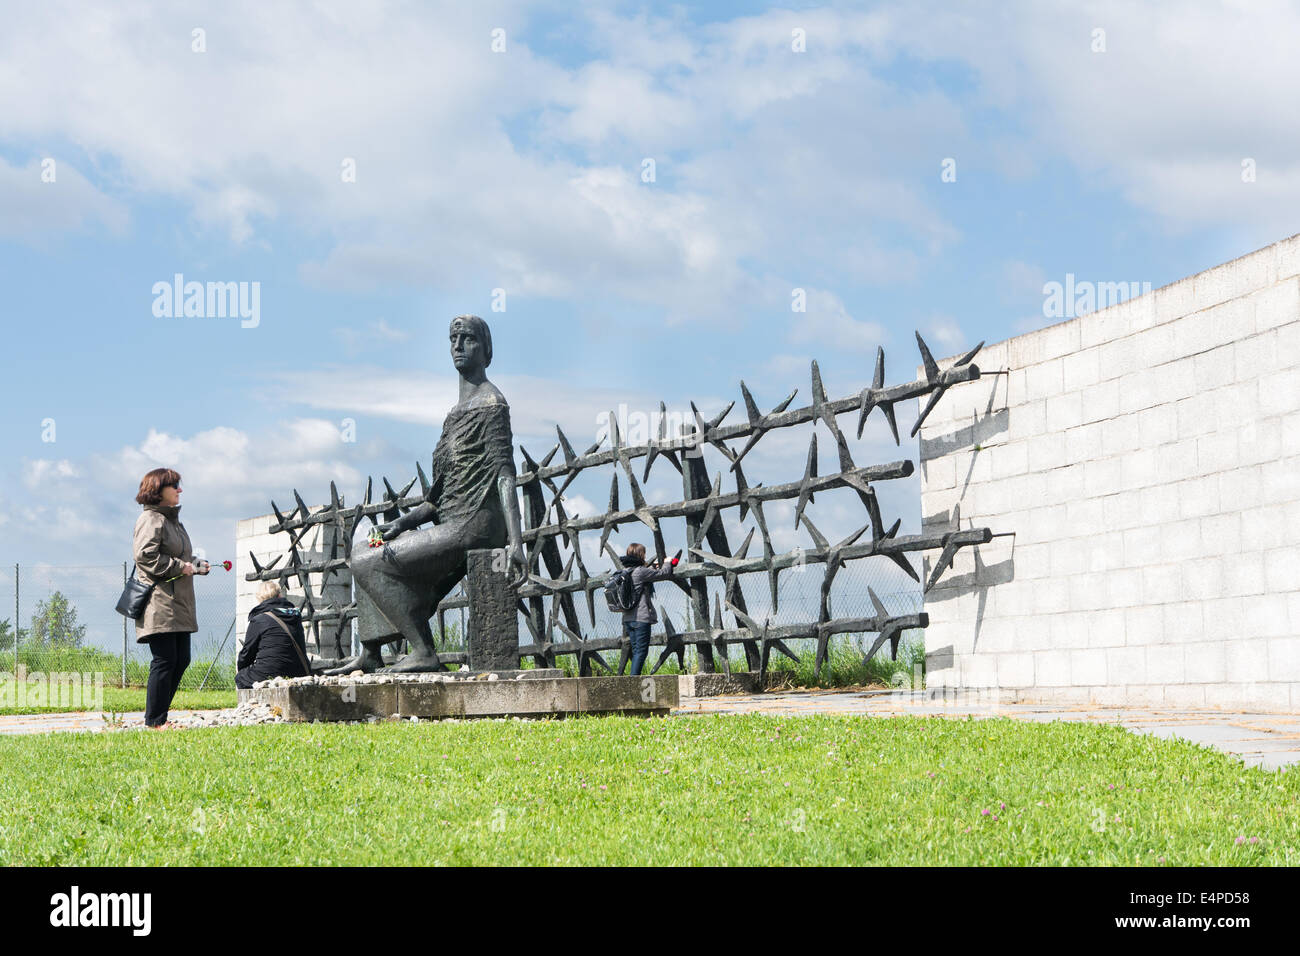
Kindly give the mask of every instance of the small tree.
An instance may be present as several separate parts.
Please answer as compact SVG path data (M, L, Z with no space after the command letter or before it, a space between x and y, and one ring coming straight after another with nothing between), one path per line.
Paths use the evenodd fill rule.
M14 645L14 630L9 619L0 620L0 652L11 651ZM20 630L19 637L21 640L25 640L28 632Z
M32 645L39 648L54 647L81 647L85 636L87 625L77 623L77 610L60 591L56 590L46 599L37 603L31 621L30 640Z

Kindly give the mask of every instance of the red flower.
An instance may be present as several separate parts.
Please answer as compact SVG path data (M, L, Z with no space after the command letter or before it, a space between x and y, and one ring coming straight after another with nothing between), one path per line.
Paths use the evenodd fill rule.
M231 570L233 565L231 561L227 560L222 562L221 561L221 566L227 571Z

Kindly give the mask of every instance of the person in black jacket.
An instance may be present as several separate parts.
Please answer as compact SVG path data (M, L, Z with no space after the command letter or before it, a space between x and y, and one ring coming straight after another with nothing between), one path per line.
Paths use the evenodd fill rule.
M277 582L269 581L260 586L256 596L260 602L249 613L249 623L244 642L237 659L236 687L250 689L254 682L280 677L305 676L306 644L301 615L298 609L286 598Z

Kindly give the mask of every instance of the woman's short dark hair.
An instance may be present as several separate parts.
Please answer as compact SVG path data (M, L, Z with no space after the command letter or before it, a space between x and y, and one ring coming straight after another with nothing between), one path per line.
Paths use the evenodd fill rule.
M489 328L484 319L475 315L461 315L452 319L450 329L454 332L458 324L472 333L482 346L485 368L490 364L492 357L492 342Z
M634 542L629 545L626 552L626 556L645 561L646 551L644 544Z
M173 469L165 468L157 468L147 473L141 480L136 498L136 502L143 505L155 505L160 503L162 499L162 489L166 487L179 487L181 480L180 474Z

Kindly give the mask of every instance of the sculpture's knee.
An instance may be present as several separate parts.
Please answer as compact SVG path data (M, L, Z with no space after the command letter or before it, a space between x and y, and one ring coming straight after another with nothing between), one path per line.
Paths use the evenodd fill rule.
M354 555L350 562L350 569L354 582L363 587L370 583L373 579L376 567L377 551L368 550L360 554Z

